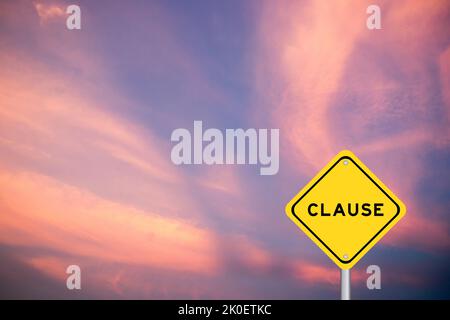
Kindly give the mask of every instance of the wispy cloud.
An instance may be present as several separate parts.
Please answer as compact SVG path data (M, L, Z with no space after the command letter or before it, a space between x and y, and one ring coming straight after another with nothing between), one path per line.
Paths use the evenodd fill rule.
M52 20L56 20L64 18L66 16L65 9L61 4L52 3L38 2L34 2L33 4L36 11L40 19L41 24L42 23L46 23Z
M67 264L80 264L91 289L84 289L92 297L195 298L232 298L308 296L319 287L321 296L335 292L340 272L319 258L320 252L304 237L297 237L283 213L284 201L304 182L293 179L310 177L340 149L351 148L408 206L408 215L382 241L376 250L413 250L437 256L447 254L450 243L448 218L442 215L449 203L445 195L435 202L435 210L427 211L430 201L417 190L439 171L443 180L448 172L433 156L445 157L449 149L449 80L448 5L446 1L381 1L383 30L370 32L365 27L367 1L342 2L310 1L279 1L247 6L250 17L232 21L243 24L252 32L232 33L222 11L200 2L192 12L181 14L169 4L141 2L125 7L120 2L110 2L107 9L116 20L95 15L106 10L100 4L88 2L82 6L83 16L89 20L89 32L75 33L55 26L67 15L61 2L4 2L0 4L2 24L0 50L0 251L2 260L32 274L37 283L63 284ZM251 176L236 166L177 167L170 162L170 131L200 118L219 127L253 125L255 119L280 129L282 165L279 175L267 179ZM430 278L418 283L415 269L400 276L387 275L388 282L403 288L427 287ZM363 286L366 273L359 269L352 273L359 286ZM21 284L16 287L48 296L47 292ZM236 49L252 58L240 61ZM264 103L246 106L251 98ZM192 13L207 10L201 19ZM0 280L5 275L11 274L0 268ZM425 158L422 149L433 154ZM424 262L424 270L434 262Z
M256 64L258 84L268 101L267 110L275 126L281 127L285 138L282 153L290 170L311 177L336 153L342 149L351 149L358 155L376 165L373 170L402 198L407 200L407 207L418 208L417 188L428 173L423 159L417 155L420 150L430 149L442 152L450 148L447 91L448 31L449 19L448 3L444 1L379 3L382 9L383 30L370 32L365 26L365 8L372 3L361 1L341 2L337 3L284 1L281 5L267 5L261 20L261 35L263 52ZM413 243L424 250L448 247L448 222L434 222L419 209L412 209L388 243L399 246L409 246Z

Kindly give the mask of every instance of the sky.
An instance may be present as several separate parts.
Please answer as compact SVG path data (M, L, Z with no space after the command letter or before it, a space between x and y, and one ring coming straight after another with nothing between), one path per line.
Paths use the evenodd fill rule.
M340 150L351 149L407 206L407 214L352 270L352 297L358 299L450 299L450 5L447 0L351 1L190 0L186 1L16 1L0 1L0 298L45 299L335 299L339 297L339 268L284 215L285 204ZM256 165L175 166L170 159L172 131L177 128L192 129L194 120L201 120L207 128L278 128L280 132L280 169L277 175L261 176ZM81 266L82 290L66 290L66 267L73 264ZM82 30L67 30L65 9L71 4L80 5ZM368 30L366 8L373 3L381 7L382 30ZM373 263L381 267L382 290L368 290L366 268Z

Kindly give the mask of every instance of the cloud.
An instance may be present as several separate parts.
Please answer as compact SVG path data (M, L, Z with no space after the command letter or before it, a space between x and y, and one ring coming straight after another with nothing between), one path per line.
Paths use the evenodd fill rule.
M267 5L261 18L261 39L268 51L259 62L258 76L268 80L268 87L263 81L262 90L270 92L273 97L270 107L274 125L280 126L289 147L283 151L288 152L297 169L319 168L321 164L315 160L331 158L336 149L333 145L333 134L330 130L330 120L328 116L334 94L339 88L346 63L360 35L364 31L365 25L355 17L354 11L365 12L362 2L353 2L352 10L348 10L348 3L335 2L331 3L318 1L307 2L283 1L282 5L273 3Z
M17 50L6 48L1 52L3 73L1 79L0 138L2 159L0 165L1 244L18 248L34 248L21 254L21 262L62 283L65 277L65 267L69 264L79 264L90 269L106 266L94 275L87 275L99 291L111 289L116 295L151 296L176 296L178 284L171 280L175 275L213 277L222 269L217 248L219 238L228 243L234 236L223 235L215 228L207 228L209 214L190 191L194 185L207 197L213 196L219 203L223 203L221 197L226 196L229 204L241 194L240 180L235 171L211 169L191 179L170 162L169 140L163 141L150 130L123 116L111 106L119 104L121 109L131 108L130 100L114 90L114 85L109 86L109 72L86 61L98 59L93 55L66 55L67 49L53 50L52 40L44 39L50 47L50 51L62 59L64 65L81 72L72 73ZM244 254L243 265L261 265L267 253L253 245L250 239L234 242ZM212 292L206 288L192 286L178 292L180 297ZM148 270L139 272L141 278L132 276L129 270L144 267ZM142 277L152 277L152 283L140 285ZM158 280L149 274L160 274L164 279ZM95 87L91 86L92 81L100 83Z
M297 245L304 257L294 256L292 245L282 207L284 193L296 174L311 176L342 147L353 149L408 206L408 214L381 243L391 246L440 253L448 251L448 222L430 222L421 197L415 194L423 179L429 176L428 165L417 154L422 147L445 153L449 145L448 116L448 50L444 1L382 3L383 31L371 34L365 27L367 2L282 1L262 3L259 19L244 19L256 24L257 38L237 38L251 44L256 77L245 89L265 103L248 111L281 130L283 173L268 180L249 177L242 170L228 166L181 168L170 163L169 131L176 127L189 125L199 115L218 127L228 125L230 119L252 124L254 119L228 105L244 102L234 86L234 70L226 70L226 79L215 79L216 65L222 63L220 55L205 61L211 54L211 43L189 25L191 17L180 18L161 4L126 6L112 2L107 12L117 13L114 24L130 26L124 31L96 13L104 9L92 3L86 13L91 28L89 33L70 33L64 28L46 28L54 21L60 21L65 15L62 5L51 2L1 4L0 16L12 33L3 32L0 55L0 244L13 249L1 257L25 272L32 271L37 283L41 280L51 284L47 292L17 287L47 296L54 286L64 286L65 265L79 263L91 288L86 293L95 297L181 298L289 297L309 294L318 286L323 294L334 289L339 281L339 271L317 259L301 241ZM354 279L363 281L367 275L355 270ZM412 283L410 272L398 281ZM418 23L419 28L410 27L411 20ZM23 19L14 18L14 8ZM136 37L129 38L130 29Z
M275 5L264 5L260 28L262 44L255 60L256 79L261 95L266 96L266 111L270 114L273 125L281 128L285 143L281 151L289 172L297 172L311 178L334 154L343 149L352 149L406 204L408 211L404 221L389 234L389 244L402 247L416 246L422 250L445 250L448 246L448 222L432 222L432 218L425 216L423 200L416 192L425 177L429 175L429 166L419 154L425 151L446 152L450 145L447 99L448 39L448 1L432 1L380 2L383 30L369 31L366 27L366 8L371 2L353 1L342 3L284 1Z
M92 257L102 260L150 266L168 269L207 273L214 273L217 268L215 260L213 234L182 220L165 218L157 214L139 210L99 198L91 193L66 185L48 177L31 173L1 173L0 178L2 186L1 195L2 217L0 242L10 245L32 245L67 252L73 255ZM31 260L32 266L36 264Z
M413 249L429 252L443 251L444 252L450 250L450 232L448 224L431 220L430 218L417 216L413 210L404 222L405 223L400 222L395 228L393 232L388 234L382 242L384 244L409 248L415 248Z
M2 164L46 173L67 182L117 200L131 202L138 198L142 207L167 214L176 214L175 209L171 204L172 194L177 193L184 208L195 213L199 211L196 205L184 191L184 179L179 170L168 161L169 146L149 130L113 111L112 105L122 102L121 108L127 108L131 103L124 97L119 95L104 82L101 86L94 88L89 85L85 86L85 79L83 74L76 78L69 74L55 70L33 58L6 50L1 54L4 73L0 80L2 87L0 94L2 96L0 140L2 157ZM100 88L104 94L100 99L95 92ZM91 72L101 78L102 69Z
M338 285L340 280L339 270L337 268L325 267L324 266L305 263L305 261L302 261L295 264L294 269L294 274L297 279L303 282L312 283L323 283L334 286Z
M48 23L49 21L62 19L62 18L66 17L65 8L64 8L60 5L54 4L50 4L38 2L34 2L33 4L36 11L40 19L41 24L42 23Z
M0 163L0 204L2 208L0 227L2 234L0 241L11 246L36 247L33 257L28 255L22 258L30 266L60 279L63 263L60 258L42 253L49 249L72 255L75 260L94 259L98 262L140 265L158 269L205 274L214 274L218 269L215 248L214 233L196 225L201 224L199 208L186 191L184 178L180 171L168 161L168 146L148 130L113 111L110 105L122 101L124 109L130 103L103 82L97 89L104 88L102 99L83 80L87 79L84 73L75 76L43 63L39 59L5 47L1 54L2 62L0 124L0 139L2 159ZM82 61L87 58L81 55L69 61L71 66L91 68ZM101 67L88 74L107 82ZM177 206L173 205L173 196L177 196Z

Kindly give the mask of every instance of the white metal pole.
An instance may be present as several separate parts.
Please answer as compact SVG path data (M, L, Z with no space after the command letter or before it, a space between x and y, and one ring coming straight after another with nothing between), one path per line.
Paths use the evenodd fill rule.
M341 269L341 300L350 300L351 286L351 276L350 269L347 270Z

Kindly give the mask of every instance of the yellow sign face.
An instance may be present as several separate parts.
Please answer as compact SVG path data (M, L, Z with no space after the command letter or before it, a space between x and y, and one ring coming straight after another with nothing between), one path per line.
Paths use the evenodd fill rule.
M350 269L403 217L407 208L351 151L341 151L286 205L286 214L342 269Z

